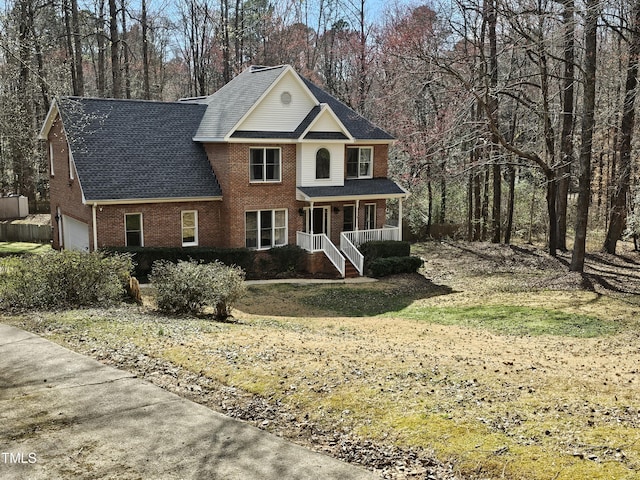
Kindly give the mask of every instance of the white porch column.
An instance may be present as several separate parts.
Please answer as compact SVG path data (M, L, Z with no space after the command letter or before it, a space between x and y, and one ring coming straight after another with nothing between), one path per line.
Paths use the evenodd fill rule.
M309 231L312 236L314 233L314 217L313 219L314 211L314 202L312 201L311 200L310 205L309 216L307 220L309 221Z
M354 230L357 231L359 230L359 203L360 203L359 199L356 199L354 216L355 216L354 222L355 220Z

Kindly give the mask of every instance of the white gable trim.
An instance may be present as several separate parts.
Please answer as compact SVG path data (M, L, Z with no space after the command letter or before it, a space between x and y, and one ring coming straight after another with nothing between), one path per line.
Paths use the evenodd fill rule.
M342 133L347 137L349 142L354 142L355 139L346 128L343 124L338 117L328 105L329 104L321 104L321 110L317 116L313 120L307 128L302 134L299 138L299 140L303 140L306 135L313 130L313 128L319 121L322 116L329 115L337 124L341 130Z
M286 65L286 67L283 71L271 84L263 93L260 97L244 115L239 120L231 129L224 138L223 141L231 141L231 138L234 133L252 114L264 100L274 89L283 78L289 74L293 76L295 80L303 91L315 105L319 104L318 100L312 93L294 69L290 65ZM202 139L198 139L196 140L203 141Z
M48 140L48 136L51 128L56 119L60 112L57 103L57 99L54 98L51 104L48 112L38 137L39 140Z

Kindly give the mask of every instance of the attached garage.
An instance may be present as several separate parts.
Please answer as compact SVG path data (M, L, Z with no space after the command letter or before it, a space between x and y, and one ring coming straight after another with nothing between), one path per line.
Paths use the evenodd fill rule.
M76 250L89 251L90 244L89 241L89 225L65 215L62 215L63 248L69 250Z

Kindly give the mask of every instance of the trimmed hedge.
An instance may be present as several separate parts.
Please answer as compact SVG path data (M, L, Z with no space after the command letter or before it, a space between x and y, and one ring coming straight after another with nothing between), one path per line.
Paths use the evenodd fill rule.
M229 249L202 247L108 247L102 250L115 253L131 253L134 264L134 276L141 278L147 278L152 272L153 264L157 261L163 260L174 263L193 260L199 263L211 263L217 261L229 266L235 265L247 272L254 271L255 251L243 248Z
M410 257L410 243L405 241L371 241L362 244L359 248L364 257L364 263L365 269L368 269L371 263L375 260L380 258L397 257Z
M412 256L404 256L402 257L394 257L378 258L372 261L369 266L369 269L373 277L381 277L394 274L407 273L415 273L423 265L423 261L420 257Z
M193 260L199 263L208 263L219 262L228 266L237 266L246 272L247 278L252 279L272 278L286 274L290 275L304 271L305 267L305 251L294 244L262 251L251 250L246 248L183 247L106 247L104 251L116 253L124 253L131 254L135 265L134 276L141 278L148 278L155 262L162 260L174 263Z

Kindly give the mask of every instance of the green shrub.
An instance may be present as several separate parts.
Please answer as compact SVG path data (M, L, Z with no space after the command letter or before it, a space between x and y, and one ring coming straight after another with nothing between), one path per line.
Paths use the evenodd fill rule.
M255 251L244 248L183 247L109 247L104 250L110 252L131 254L135 265L135 276L142 279L146 278L151 274L154 264L158 261L163 260L175 263L179 261L188 261L193 260L199 263L209 263L217 261L227 265L237 265L246 272L251 272L254 265Z
M304 270L304 261L306 253L303 249L296 245L286 245L288 246L277 247L266 250L265 253L269 258L268 267L262 266L263 270L261 276L266 276L267 273L271 273L271 275L290 274Z
M4 308L31 309L36 308L61 308L112 305L123 299L130 274L133 268L131 257L127 255L110 255L94 252L90 253L75 251L52 251L42 255L28 255L17 259L3 260L0 269L0 305Z
M405 256L401 257L394 257L378 258L372 261L369 266L369 269L373 277L380 277L402 273L415 273L423 265L423 261L420 257L412 256Z
M154 263L150 279L157 291L157 305L160 310L172 313L201 313L206 306L214 307L216 317L223 319L230 315L233 305L244 295L246 288L244 282L245 275L241 268L234 266L227 266L217 261L209 263L199 263L193 260L174 263L166 260L161 260Z
M364 261L365 269L368 268L373 261L380 258L397 257L408 257L410 254L410 243L403 241L371 241L362 244L359 248L364 257Z

